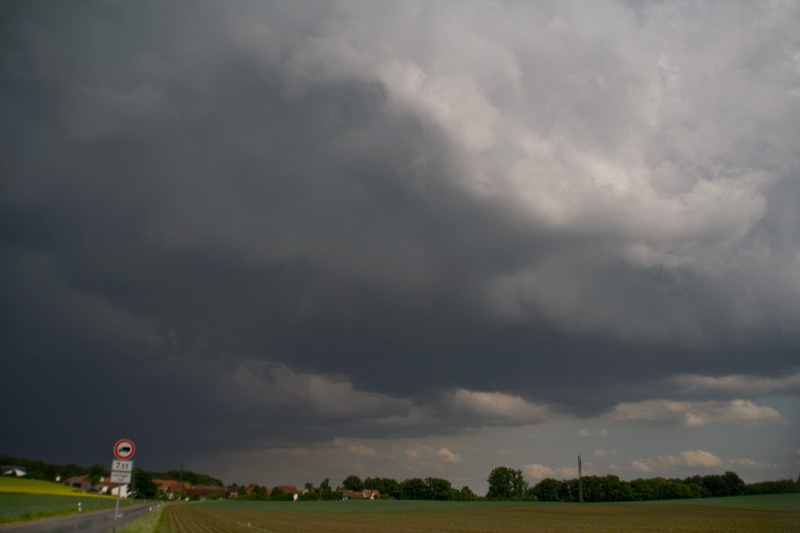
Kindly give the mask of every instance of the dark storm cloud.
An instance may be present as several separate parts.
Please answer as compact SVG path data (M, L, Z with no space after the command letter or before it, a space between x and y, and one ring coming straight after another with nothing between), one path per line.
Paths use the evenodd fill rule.
M795 372L798 347L798 160L791 139L797 139L797 45L791 41L792 16L765 31L734 42L707 40L693 16L717 22L716 13L685 14L661 6L602 4L588 21L581 6L468 5L454 15L446 4L83 4L25 3L2 5L2 264L4 367L19 378L3 388L3 417L21 431L3 437L8 450L37 449L48 431L100 432L108 440L129 429L154 444L166 431L181 434L166 457L191 444L199 452L268 441L275 444L345 436L428 434L489 425L533 423L565 413L598 414L619 404L683 394L674 380L706 376L778 376ZM722 30L736 36L742 5L734 5ZM703 58L724 62L719 79L707 80ZM687 54L682 38L698 44L699 54ZM714 396L739 397L736 387ZM20 410L10 398L26 398Z

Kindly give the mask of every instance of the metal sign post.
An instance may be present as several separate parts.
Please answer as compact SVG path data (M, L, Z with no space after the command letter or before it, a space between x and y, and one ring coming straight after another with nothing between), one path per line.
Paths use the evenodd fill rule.
M119 510L122 484L127 484L131 482L133 473L133 461L129 459L133 457L135 450L134 443L129 439L122 439L115 444L114 453L116 459L112 461L110 480L113 483L117 483L117 499L114 517L114 526L113 531L116 531L116 522L119 515Z

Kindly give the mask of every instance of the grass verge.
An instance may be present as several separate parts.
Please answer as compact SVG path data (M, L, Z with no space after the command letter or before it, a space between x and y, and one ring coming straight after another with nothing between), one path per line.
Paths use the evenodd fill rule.
M117 529L117 533L170 533L170 529L164 525L162 519L164 511L168 505L165 504L154 504L151 511L142 517L131 523Z

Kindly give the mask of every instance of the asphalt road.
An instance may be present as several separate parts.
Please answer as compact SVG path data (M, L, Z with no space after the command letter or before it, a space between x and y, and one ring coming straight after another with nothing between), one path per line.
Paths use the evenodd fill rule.
M75 532L88 533L109 533L116 527L120 527L139 518L148 512L150 508L154 508L158 503L125 506L119 510L121 515L114 521L114 509L101 511L79 513L63 517L39 520L20 524L13 524L0 527L0 532L5 533L71 533Z

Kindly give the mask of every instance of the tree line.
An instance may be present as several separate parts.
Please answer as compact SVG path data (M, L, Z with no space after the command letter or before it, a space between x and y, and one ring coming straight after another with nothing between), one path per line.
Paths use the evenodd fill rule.
M614 475L598 476L585 476L580 479L559 480L546 478L531 486L524 479L522 471L504 467L495 467L488 477L489 488L485 497L479 497L467 486L456 490L448 480L437 478L413 478L402 481L383 477L362 479L354 475L348 476L337 489L332 489L327 478L316 488L309 482L298 496L299 500L342 499L342 490L361 491L365 489L378 490L382 499L471 501L476 500L498 500L568 502L578 502L582 498L584 502L611 502L657 500L800 492L800 475L796 481L788 479L747 484L734 472L726 472L720 475L697 475L683 479L666 479L660 477L625 481ZM239 499L291 499L291 495L285 495L276 488L270 496L266 487L257 487L249 493L239 492Z
M790 479L746 484L736 473L728 471L721 475L697 475L681 479L668 479L660 477L625 481L614 475L598 476L585 476L579 479L559 480L547 477L531 487L524 481L521 470L516 470L505 467L496 467L489 476L489 489L486 499L564 502L609 502L678 499L800 492L800 475L796 482Z
M54 481L58 479L65 480L71 477L86 475L95 483L102 477L108 477L108 467L98 464L93 465L89 467L85 467L70 463L65 465L51 464L38 460L32 460L6 455L0 456L0 464L5 465L25 468L26 473L25 478Z
M342 490L359 491L366 489L377 490L383 499L469 501L482 499L499 500L577 502L582 498L584 502L606 502L656 500L787 493L800 492L800 476L795 480L788 479L747 484L733 471L718 475L697 475L681 479L654 478L625 481L614 475L598 476L584 476L580 479L559 480L546 478L533 485L527 484L521 470L502 466L493 468L488 478L489 488L485 497L479 497L467 486L457 490L447 479L430 477L406 479L402 481L384 477L369 477L363 480L354 474L344 479L339 487L334 488L327 477L317 486L308 481L297 497L301 500L330 500L343 498ZM95 485L101 477L108 477L108 469L99 463L86 468L74 464L60 465L2 455L0 464L25 467L27 478L53 481L86 474ZM186 470L171 470L165 473L146 472L137 467L134 472L134 484L138 497L150 498L156 495L156 486L152 479L167 479L187 482L192 485L224 486L220 479ZM294 497L275 487L271 492L266 486L255 484L240 486L235 483L226 487L230 493L233 488L240 500L290 500Z
M477 500L478 496L467 486L457 489L451 486L451 482L445 479L431 477L423 478L412 478L399 482L390 478L367 478L362 482L359 477L351 475L342 482L342 487L349 490L359 491L365 489L378 490L382 497L409 500L445 500L468 501Z
M299 489L298 500L304 501L317 500L342 500L345 490L359 492L367 489L379 491L381 499L425 500L449 500L468 501L480 499L469 488L455 489L448 480L437 478L412 478L399 482L390 478L367 478L363 480L357 476L351 475L344 480L340 486L334 488L330 485L330 481L327 477L317 486L310 482L306 483L303 489ZM243 500L291 500L293 495L284 493L280 488L276 487L269 491L267 487L254 484L243 486L234 484L228 487L230 491L233 487L237 494L236 499Z

